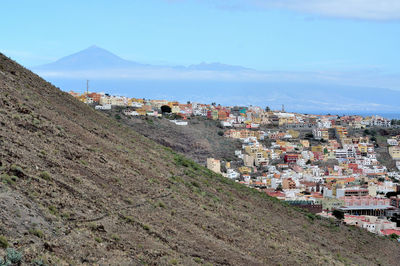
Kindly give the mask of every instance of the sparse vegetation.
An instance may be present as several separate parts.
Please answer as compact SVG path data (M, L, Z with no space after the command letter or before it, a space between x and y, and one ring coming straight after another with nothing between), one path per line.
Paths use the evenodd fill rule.
M29 228L29 233L39 238L43 238L44 236L44 235L43 231L37 228L31 228L30 230Z
M5 237L2 235L0 235L0 248L3 248L4 249L8 247L8 245L9 245L7 240L6 237Z
M177 265L178 264L178 260L176 259L172 259L169 261L170 265Z
M142 227L144 230L149 231L150 231L150 226L145 224L143 224Z
M39 176L41 178L48 181L51 180L51 175L46 171L42 172L41 172Z
M6 250L6 254L4 258L0 258L0 265L3 266L20 265L20 264L22 260L22 253L12 248L7 248Z
M7 174L2 174L0 177L1 178L1 182L5 183L3 184L7 184L11 185L15 183L15 181Z
M58 211L56 207L57 206L51 205L48 207L50 213L56 216L58 216Z
M111 237L113 240L118 242L119 240L120 242L120 238L119 235L115 234L112 234Z
M12 166L11 164L10 170L14 175L18 176L22 176L24 173L23 169L19 166L14 164Z

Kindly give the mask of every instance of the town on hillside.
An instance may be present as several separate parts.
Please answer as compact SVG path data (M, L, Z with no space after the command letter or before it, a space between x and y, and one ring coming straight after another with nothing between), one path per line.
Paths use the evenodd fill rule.
M116 106L123 107L122 114L128 116L174 117L169 120L179 126L187 126L193 117L201 117L218 121L224 130L222 135L227 138L239 139L242 145L235 153L237 160L227 161L211 158L207 159L207 168L226 177L249 187L262 191L287 203L325 217L334 217L347 224L361 227L379 235L388 235L396 239L400 237L400 122L375 115L365 117L357 115L319 115L285 112L284 107L279 111L253 106L222 106L215 103L207 104L161 100L151 100L114 96L104 93L78 93L71 91L70 94L85 103L92 105L98 110L110 110Z

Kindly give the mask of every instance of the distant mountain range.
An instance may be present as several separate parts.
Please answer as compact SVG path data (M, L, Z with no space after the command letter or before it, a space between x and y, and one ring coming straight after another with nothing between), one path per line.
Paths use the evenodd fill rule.
M102 48L101 48L94 45L86 49L60 59L52 63L32 68L38 71L65 71L88 70L113 69L128 69L137 70L141 68L150 69L158 69L156 70L165 69L188 70L213 71L239 71L252 70L244 67L229 65L218 63L203 63L191 65L187 67L183 66L158 66L140 63L132 61L126 60Z
M115 94L134 97L174 99L184 101L216 102L227 105L239 104L268 106L277 108L284 104L290 111L329 113L400 113L400 107L397 103L400 99L400 91L381 88L370 87L368 83L368 77L345 73L299 72L260 71L240 66L228 65L220 63L203 63L184 66L152 65L126 60L106 50L96 46L92 46L84 50L62 58L52 63L31 68L32 70L64 90L84 91L86 84L85 80L90 79L90 89L94 91L103 91Z

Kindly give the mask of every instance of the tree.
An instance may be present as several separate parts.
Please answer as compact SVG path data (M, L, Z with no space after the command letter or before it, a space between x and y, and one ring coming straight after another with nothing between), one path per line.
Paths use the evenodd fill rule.
M392 192L387 192L386 195L387 198L389 198L393 196L396 196L400 193L398 192L394 192L390 191Z
M311 133L306 133L305 136L306 139L310 139L314 137L315 136Z
M335 209L334 211L333 209L332 215L339 220L343 220L344 218L344 212L340 210Z
M269 106L266 106L265 110L266 112L270 112L271 111Z
M172 111L171 107L167 105L163 105L162 107L161 105L161 112L164 113L171 113Z
M276 189L278 191L282 191L283 190L281 182L280 185L279 183Z

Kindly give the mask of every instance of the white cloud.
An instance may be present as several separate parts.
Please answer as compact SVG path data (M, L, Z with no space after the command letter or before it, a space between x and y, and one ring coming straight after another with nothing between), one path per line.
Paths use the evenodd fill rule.
M294 71L257 71L253 70L245 71L226 71L180 70L172 68L155 68L111 69L85 70L77 71L58 71L33 69L36 73L47 78L88 79L108 79L145 80L160 80L201 81L216 81L239 82L285 82L314 83L344 85L369 87L380 88L388 88L396 90L400 90L400 73L396 73L390 75L377 70L341 71L333 72L335 71L310 71L306 72Z
M218 5L224 6L225 5L240 6L244 8L249 7L272 9L286 9L326 17L344 18L353 19L380 20L400 20L400 0L235 0L231 1L225 0L220 0Z

